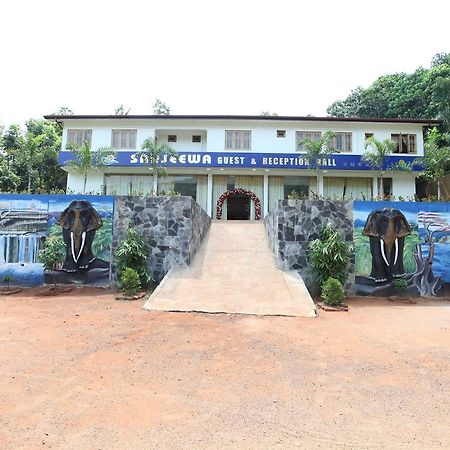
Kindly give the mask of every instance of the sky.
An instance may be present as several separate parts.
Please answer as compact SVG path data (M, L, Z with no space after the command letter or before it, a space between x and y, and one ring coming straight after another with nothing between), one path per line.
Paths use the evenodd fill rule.
M157 97L170 106L172 114L259 114L265 110L283 115L325 115L327 107L334 101L345 97L357 86L367 87L378 77L388 73L411 72L420 66L428 67L433 56L439 52L450 52L450 32L448 26L450 3L446 0L427 2L396 0L359 1L347 0L271 0L208 0L153 0L63 0L2 0L0 7L0 124L23 123L29 118L38 118L55 112L62 106L70 107L76 114L112 114L119 104L131 109L130 114L152 114L152 104Z

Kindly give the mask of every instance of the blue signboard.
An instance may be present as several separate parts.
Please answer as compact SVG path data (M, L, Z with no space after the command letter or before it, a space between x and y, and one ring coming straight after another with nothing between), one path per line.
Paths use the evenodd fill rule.
M235 152L231 153L217 152L179 152L178 160L174 158L162 160L160 164L169 167L200 167L223 168L236 168L301 169L306 169L310 167L304 155L296 153L243 153ZM318 160L318 165L323 169L350 170L371 170L373 169L362 161L362 155L353 155L333 154L326 158ZM119 151L109 165L120 167L137 167L146 164L145 155L135 151ZM386 158L384 170L400 162L411 163L415 160L415 156L390 156ZM74 154L69 151L61 151L59 157L59 162L62 166L68 161L74 159ZM415 166L413 170L420 171L420 167Z

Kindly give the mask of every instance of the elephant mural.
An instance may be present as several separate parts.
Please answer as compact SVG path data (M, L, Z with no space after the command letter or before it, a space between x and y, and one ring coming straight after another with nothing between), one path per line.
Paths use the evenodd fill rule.
M382 283L390 281L394 278L400 278L405 275L403 264L403 253L405 236L410 235L412 230L406 218L400 210L386 207L371 212L368 217L362 232L366 236L370 237L370 249L372 257L372 268L370 276L376 283Z
M61 214L56 223L63 228L63 238L66 245L66 256L62 268L65 272L74 273L81 269L85 270L89 268L95 259L92 249L92 244L95 236L96 230L102 226L102 220L97 212L89 202L85 200L74 200L69 205Z

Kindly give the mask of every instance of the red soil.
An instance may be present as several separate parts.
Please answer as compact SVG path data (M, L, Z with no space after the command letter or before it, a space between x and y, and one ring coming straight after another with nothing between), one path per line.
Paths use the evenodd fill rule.
M38 297L38 290L26 290L11 296L0 297L0 449L37 448L77 449L220 448L415 448L419 449L450 448L450 301L420 301L415 304L394 303L377 299L347 300L349 312L321 312L318 319L149 312L141 309L142 301L118 302L109 291L82 289L54 297Z

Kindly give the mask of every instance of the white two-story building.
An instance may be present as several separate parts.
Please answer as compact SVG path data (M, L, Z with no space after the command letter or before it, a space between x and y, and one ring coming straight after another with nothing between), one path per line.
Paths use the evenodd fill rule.
M372 135L379 140L392 139L399 144L386 163L386 169L400 161L411 162L417 157L423 155L423 128L440 122L431 120L335 118L331 117L242 116L219 116L171 115L161 116L139 115L76 115L66 116L50 115L45 118L61 123L63 130L62 149L59 160L63 167L74 155L66 149L67 144L88 141L93 151L101 147L112 147L117 150L117 157L107 168L89 173L86 192L125 195L149 195L157 184L158 191L173 191L192 196L212 218L216 218L218 201L222 210L222 219L255 219L255 197L260 205L262 217L272 209L278 199L286 199L294 190L299 196L339 199L368 199L382 195L390 195L396 198L412 198L415 193L415 179L419 172L406 172L386 170L381 187L378 171L372 169L362 162L365 140ZM166 161L168 176L156 180L138 153L144 140L150 137L169 144L180 154L178 160ZM319 174L308 166L301 142L305 139L317 139L327 130L335 132L333 146L337 151L321 162ZM67 169L68 173L67 192L83 192L83 175ZM223 194L241 187L239 193Z

